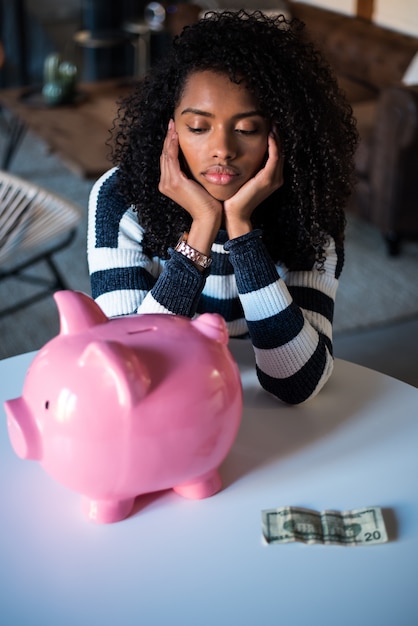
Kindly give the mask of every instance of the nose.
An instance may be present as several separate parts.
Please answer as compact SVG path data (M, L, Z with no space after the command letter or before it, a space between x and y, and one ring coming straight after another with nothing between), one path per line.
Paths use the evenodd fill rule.
M237 153L237 144L235 134L227 129L223 128L218 128L212 133L211 142L211 152L212 156L221 160L230 160L236 157Z

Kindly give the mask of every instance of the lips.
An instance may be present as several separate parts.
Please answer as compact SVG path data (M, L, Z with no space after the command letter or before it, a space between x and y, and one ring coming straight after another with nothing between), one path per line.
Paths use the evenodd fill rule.
M236 180L240 173L234 168L229 166L218 166L212 166L203 171L202 175L208 182L219 185L227 185Z

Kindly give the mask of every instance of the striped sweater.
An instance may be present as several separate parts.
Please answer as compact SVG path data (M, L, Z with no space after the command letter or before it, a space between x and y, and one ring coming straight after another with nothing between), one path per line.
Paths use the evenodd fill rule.
M212 247L212 265L201 273L189 259L170 248L168 260L147 256L141 246L143 231L132 208L126 205L116 190L116 171L114 167L101 177L92 188L89 201L88 258L92 296L109 317L135 313L165 313L191 317L204 312L217 312L225 318L230 337L248 337L254 348L257 375L262 387L286 403L296 404L316 395L331 375L333 367L332 344L332 320L338 279L343 263L342 253L337 253L333 240L328 244L323 272L314 267L307 271L289 271L283 263L273 263L263 243L260 229L229 241L225 231L220 230Z

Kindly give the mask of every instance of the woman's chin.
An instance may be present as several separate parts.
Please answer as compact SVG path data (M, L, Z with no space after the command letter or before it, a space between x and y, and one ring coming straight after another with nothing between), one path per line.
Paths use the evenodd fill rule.
M212 195L216 200L220 202L224 202L230 199L235 194L225 194L219 193L215 195L213 193Z
M227 201L235 195L239 188L240 187L236 187L232 188L229 186L223 186L219 185L219 186L210 185L205 187L206 191L215 199L218 201L223 202Z

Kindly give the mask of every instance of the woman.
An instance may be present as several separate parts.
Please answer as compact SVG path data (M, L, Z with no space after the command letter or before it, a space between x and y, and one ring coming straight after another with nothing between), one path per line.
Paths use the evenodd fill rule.
M93 296L108 316L157 312L191 316L205 312L217 312L224 316L231 337L249 337L254 348L258 378L265 389L287 403L299 403L317 394L332 372L332 318L338 279L343 265L344 207L350 191L353 155L357 137L351 112L326 64L305 37L302 24L242 11L210 14L185 30L174 41L171 51L121 105L115 132L114 167L95 184L90 197L88 254Z

